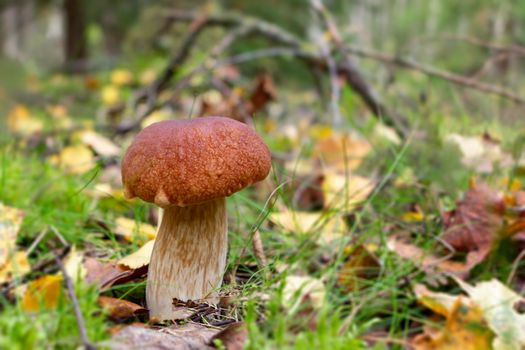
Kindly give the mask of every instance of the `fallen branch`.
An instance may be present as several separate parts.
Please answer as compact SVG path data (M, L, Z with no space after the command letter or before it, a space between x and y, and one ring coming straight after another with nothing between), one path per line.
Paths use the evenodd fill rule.
M321 67L326 70L328 69L324 58L320 53L308 51L307 46L303 41L293 35L280 27L262 20L242 16L233 14L207 15L206 20L202 22L202 27L207 26L218 25L228 27L237 27L233 35L227 37L226 44L219 49L211 51L214 56L218 51L223 51L233 42L232 38L236 39L241 36L256 34L260 35L274 42L287 47L295 51L296 55L305 61L308 65L312 66ZM402 136L405 132L399 128L399 122L393 120L393 116L389 114L384 105L379 101L378 96L371 88L363 77L355 64L348 62L344 62L344 64L338 64L337 69L338 73L343 75L351 87L362 99L374 115L383 119L389 125L394 126ZM166 19L171 23L178 21L186 21L193 22L202 16L192 12L180 11L171 11L166 14ZM162 74L162 81L168 81L174 74L170 63ZM160 89L164 88L164 85L154 84ZM124 130L129 130L129 127Z
M391 56L377 51L349 46L345 46L345 50L349 53L365 58L368 58L380 61L384 63L396 65L405 68L421 72L427 75L440 78L462 86L468 87L482 92L499 96L510 100L519 104L525 104L525 99L501 86L482 82L428 65L423 64L400 56Z

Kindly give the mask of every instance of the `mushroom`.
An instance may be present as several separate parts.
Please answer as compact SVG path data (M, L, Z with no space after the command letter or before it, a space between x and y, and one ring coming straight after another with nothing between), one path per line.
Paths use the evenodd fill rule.
M229 118L219 117L204 117L191 120L172 120L155 123L142 130L129 147L122 161L122 175L125 196L129 199L136 197L157 204L164 212L153 250L149 267L146 294L147 303L151 316L163 320L177 318L173 303L174 298L182 301L193 300L204 300L213 301L221 284L226 262L227 248L227 213L225 205L225 198L249 185L262 180L267 176L271 167L271 158L269 150L258 134L247 125Z

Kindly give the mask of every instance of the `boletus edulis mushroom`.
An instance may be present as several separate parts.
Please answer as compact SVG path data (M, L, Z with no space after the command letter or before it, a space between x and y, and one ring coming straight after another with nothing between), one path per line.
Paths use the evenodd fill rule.
M267 176L271 167L271 158L269 150L258 134L246 124L225 117L205 117L189 120L171 120L153 124L139 132L125 154L122 164L122 176L126 198L138 197L163 208L164 212L153 250L148 272L146 298L151 317L164 320L176 318L173 302L174 298L182 301L193 300L213 300L216 291L221 284L226 262L228 244L227 213L225 205L225 198L249 185L262 180Z

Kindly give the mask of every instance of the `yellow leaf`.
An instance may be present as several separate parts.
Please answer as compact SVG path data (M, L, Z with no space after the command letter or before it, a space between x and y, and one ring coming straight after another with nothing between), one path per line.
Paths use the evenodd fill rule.
M6 263L9 256L14 250L17 236L23 220L24 212L19 209L7 206L0 202L0 267Z
M19 277L29 272L31 268L25 252L15 252L9 255L9 256L0 267L0 283L8 282L15 278Z
M15 105L9 112L7 116L7 126L9 130L15 133L26 136L38 132L42 131L43 127L42 121L31 116L28 109L22 105Z
M101 97L104 104L104 105L109 107L113 106L119 102L120 102L121 97L119 88L113 85L107 85L102 89L101 93Z
M370 144L365 140L353 134L333 131L328 137L320 138L315 144L313 148L313 157L318 158L326 165L330 167L334 167L343 172L357 168L361 163L365 156L370 152L371 148Z
M50 162L63 168L67 172L75 174L83 173L91 169L95 164L94 156L91 150L87 147L83 145L75 145L66 147L58 154L49 158Z
M112 84L118 87L123 87L121 86L127 85L133 82L133 75L129 70L123 69L116 69L111 72L110 80Z
M284 211L271 213L269 216L269 220L282 227L285 231L303 234L309 233L313 235L317 234L319 243L329 243L338 238L340 238L347 229L345 222L341 215L337 214L310 212L293 211L286 208Z
M336 209L343 209L347 212L355 208L356 205L364 201L370 194L374 188L374 183L369 179L356 175L346 176L328 171L324 173L324 179L322 184L322 188L325 195L325 201L328 207Z
M322 281L316 278L305 276L299 276L291 275L286 277L284 284L283 297L283 303L287 311L291 314L295 312L300 307L304 300L307 295L315 309L320 309L324 300L326 293L326 289Z
M141 128L145 128L150 125L154 123L170 119L170 114L168 111L164 110L157 110L151 114L141 122Z
M105 157L115 157L120 155L120 149L117 145L107 138L91 130L85 130L79 133L81 139L83 143L89 146L98 154Z
M151 240L145 244L137 251L119 260L118 263L121 266L131 269L136 269L140 268L149 264L155 241L156 240Z
M114 231L115 233L130 242L137 240L140 244L149 240L155 239L156 235L156 229L151 225L145 223L141 223L131 219L123 217L116 218L116 227Z
M77 251L74 246L64 260L64 267L67 274L74 282L78 280L83 280L87 273L87 271L83 264L84 258L82 252Z
M49 309L55 308L61 295L62 291L61 287L62 279L62 275L46 275L29 283L22 300L22 310L29 312L35 312L44 308Z
M420 222L424 220L424 213L420 211L409 211L405 213L404 213L402 217L402 220L406 222Z

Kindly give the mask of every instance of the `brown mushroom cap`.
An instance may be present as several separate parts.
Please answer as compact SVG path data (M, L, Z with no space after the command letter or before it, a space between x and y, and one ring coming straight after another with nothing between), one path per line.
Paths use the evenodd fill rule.
M253 183L263 180L269 172L271 165L271 158L269 150L258 134L247 125L229 118L219 117L206 117L189 120L174 120L159 122L151 125L141 131L127 150L122 163L122 176L126 197L131 198L136 196L148 202L153 202L162 207L191 205L230 195Z

